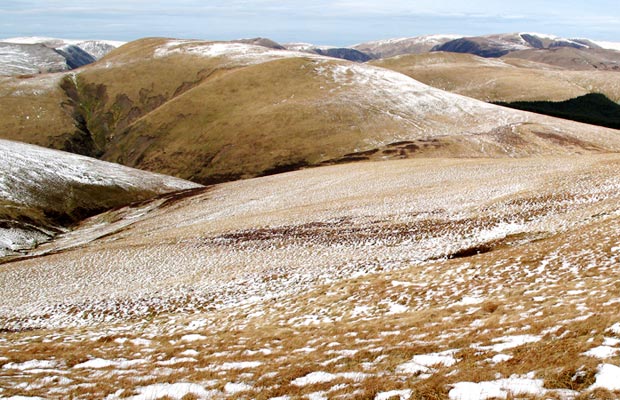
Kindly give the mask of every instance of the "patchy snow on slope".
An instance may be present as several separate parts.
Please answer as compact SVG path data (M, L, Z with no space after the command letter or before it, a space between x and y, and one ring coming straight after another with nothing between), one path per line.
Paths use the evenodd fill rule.
M323 59L329 59L331 58L308 53L285 50L280 50L257 45L232 42L213 42L182 40L172 40L154 50L154 57L159 58L168 57L175 54L187 54L202 57L210 57L214 58L221 57L227 59L230 66L237 65L248 65L259 64L280 59L302 57L302 58Z
M253 390L253 388L251 385L241 382L228 382L224 387L224 391L227 393L235 394Z
M95 358L76 365L72 368L83 369L102 369L112 367L119 369L124 369L134 367L138 365L146 363L146 360L139 359L135 360L108 360L99 358Z
M379 51L383 48L396 47L404 47L419 45L424 45L433 46L444 43L451 40L455 40L464 37L463 35L451 34L434 34L430 35L425 35L414 37L408 37L392 38L360 43L350 46L352 48L360 48L367 49L370 51Z
M518 113L476 100L436 89L397 72L364 64L320 62L315 71L324 76L330 81L342 87L346 87L346 90L333 90L333 101L345 104L357 104L371 110L381 110L387 117L409 124L417 130L435 135L454 130L453 124L464 126L460 129L466 130L467 123L474 124L478 133L487 131L501 124L506 125L517 122L527 122L530 116L524 113ZM442 122L437 122L430 116L441 116Z
M237 362L227 362L223 363L220 367L217 368L220 370L239 370L256 368L263 364L259 361L239 361Z
M397 372L409 374L414 374L433 372L431 367L440 366L448 367L457 363L457 359L453 356L458 350L448 350L443 352L418 355L413 356L412 361L399 365L396 369Z
M43 72L54 72L63 71L68 69L65 58L51 49L46 48L42 46L30 45L24 45L12 43L4 43L0 42L0 75L14 75L37 74Z
M525 344L538 342L542 339L540 336L532 335L517 335L513 336L507 336L494 339L493 342L497 344L486 346L482 346L478 345L473 347L479 350L487 350L494 351L500 353L505 350L514 348Z
M342 378L355 381L361 381L368 377L368 374L361 373L357 372L349 373L331 373L320 371L316 371L318 372L313 372L301 377L295 379L290 383L296 386L304 386L322 383L330 382L334 380Z
M286 43L281 46L285 47L289 51L301 52L310 51L314 49L325 50L336 48L335 46L323 45L317 45L309 43L297 42L299 43Z
M397 397L401 400L409 400L412 394L412 390L408 389L403 389L405 390L393 390L384 392L380 392L376 394L374 400L388 400L393 399Z
M54 368L58 366L58 362L54 360L31 360L21 363L8 363L2 366L2 369L11 369L23 371L27 370L38 369L49 369Z
M584 355L601 359L604 359L614 357L620 350L619 348L602 345L591 349L584 353Z
M0 39L0 42L19 44L42 44L57 49L69 46L76 46L93 56L95 59L99 59L113 49L115 49L127 43L123 41L87 39L67 39L47 37L16 37L4 39Z

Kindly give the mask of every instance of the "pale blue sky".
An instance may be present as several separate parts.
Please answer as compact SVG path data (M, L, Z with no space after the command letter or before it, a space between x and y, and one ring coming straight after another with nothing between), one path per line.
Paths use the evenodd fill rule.
M431 0L406 1L398 0L343 0L329 1L296 0L284 1L262 0L65 0L0 0L0 38L16 36L49 36L67 38L101 38L127 41L148 36L158 36L223 40L257 36L268 37L280 42L303 41L319 44L348 45L370 40L438 33L448 33L468 35L524 31L548 33L569 37L581 37L620 42L620 0L564 0L560 1L530 0L501 1L495 0L471 0L465 1Z

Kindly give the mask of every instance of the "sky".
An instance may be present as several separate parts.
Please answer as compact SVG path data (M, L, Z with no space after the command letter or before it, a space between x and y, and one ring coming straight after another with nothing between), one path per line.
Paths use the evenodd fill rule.
M464 1L442 0L334 0L293 0L285 1L263 0L70 0L0 0L0 38L23 36L44 36L74 39L103 39L129 41L143 37L156 36L213 40L227 40L256 37L266 37L282 43L297 42L342 46L373 40L429 34L455 34L472 36L485 34L515 32L539 32L574 38L585 38L620 42L620 0L568 0L556 1L534 0L470 0Z

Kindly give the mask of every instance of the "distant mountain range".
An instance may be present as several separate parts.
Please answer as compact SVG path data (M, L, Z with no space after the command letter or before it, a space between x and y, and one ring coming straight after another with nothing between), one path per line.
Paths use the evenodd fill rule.
M458 35L428 35L406 38L398 38L366 42L347 47L339 47L301 43L290 43L280 44L266 38L239 39L232 42L262 46L274 49L295 51L360 62L388 58L401 55L440 52L468 53L487 58L496 58L504 56L517 57L550 64L564 66L568 63L572 63L571 67L585 69L598 69L615 70L620 68L620 43L597 41L586 39L572 39L537 33L511 33L469 37ZM125 42L102 40L71 40L41 37L22 37L18 38L0 39L0 75L15 75L65 71L95 62L114 49L121 46Z

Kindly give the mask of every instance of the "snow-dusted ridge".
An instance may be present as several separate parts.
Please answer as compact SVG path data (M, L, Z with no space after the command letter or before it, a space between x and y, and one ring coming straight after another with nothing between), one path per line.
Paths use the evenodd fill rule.
M83 43L96 42L108 45L115 47L119 47L127 43L123 41L106 40L92 39L68 39L48 37L38 37L34 36L32 37L15 37L0 39L1 42L20 44L52 44L58 47L66 45L79 45Z
M202 57L222 57L228 59L231 65L249 65L262 63L280 59L300 57L316 59L330 60L332 58L299 51L272 49L264 46L234 42L215 42L195 40L169 40L164 44L155 49L153 54L155 58L162 58L177 54L184 54Z
M397 44L405 42L420 43L428 43L435 44L441 41L446 40L451 40L458 39L464 37L464 35L452 34L432 34L428 35L425 35L413 37L404 37L383 39L360 43L355 44L350 46L350 47L354 48L359 46L366 45L370 46L389 45Z
M125 42L105 40L77 40L46 37L15 37L13 38L0 39L0 75L36 74L40 73L64 71L94 62L116 48L122 46Z

